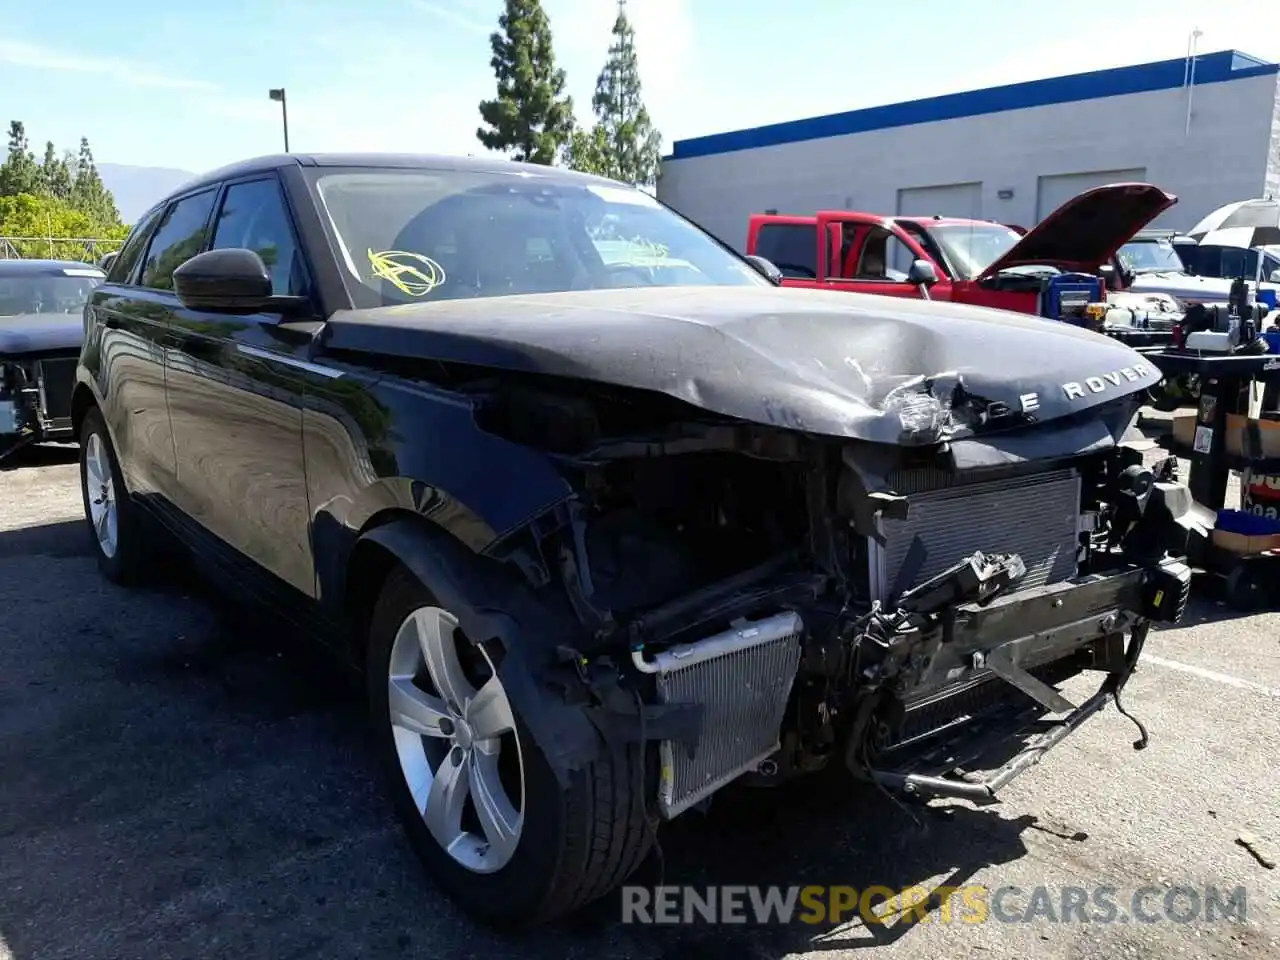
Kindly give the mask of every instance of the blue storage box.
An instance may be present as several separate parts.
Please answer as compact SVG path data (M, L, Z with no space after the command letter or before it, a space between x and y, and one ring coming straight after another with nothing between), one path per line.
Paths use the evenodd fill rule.
M1280 353L1280 330L1274 331L1264 331L1263 336L1269 344L1269 349L1271 353Z
M1240 510L1225 509L1218 511L1215 529L1227 533L1232 533L1247 537L1260 536L1280 535L1280 520L1270 519Z

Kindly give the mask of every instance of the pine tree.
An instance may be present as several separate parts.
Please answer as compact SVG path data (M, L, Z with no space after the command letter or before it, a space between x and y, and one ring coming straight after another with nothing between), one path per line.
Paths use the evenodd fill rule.
M41 164L42 192L61 201L68 201L71 195L73 180L70 168L65 157L58 157L53 143L49 140L46 144L44 157Z
M24 125L21 121L10 121L8 151L6 161L0 167L0 196L14 196L20 194L36 194L40 190L42 178L40 168L29 147Z
M611 150L603 127L597 124L587 130L575 129L565 147L563 161L566 166L576 171L604 177L615 177L615 165L611 161Z
M489 150L509 151L514 160L550 165L571 136L573 129L573 100L564 93L566 79L564 71L555 66L550 23L538 0L506 0L504 13L499 17L499 29L491 35L491 64L497 83L497 97L479 103L479 112L485 125L477 129L477 139Z
M82 137L78 154L75 161L75 170L69 198L72 206L93 218L95 222L106 224L114 224L119 222L119 214L112 195L105 187L97 171L92 152L87 139Z
M618 12L612 30L612 39L605 65L598 78L592 106L598 122L592 132L573 139L566 156L571 167L640 186L651 186L656 182L660 159L661 135L653 126L643 102L633 28L625 12L625 0L618 0Z

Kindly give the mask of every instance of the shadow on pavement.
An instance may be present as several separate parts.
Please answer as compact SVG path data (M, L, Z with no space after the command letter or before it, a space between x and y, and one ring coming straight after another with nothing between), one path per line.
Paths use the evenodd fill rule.
M100 580L80 521L0 534L0 575L10 577L0 635L0 946L18 959L160 955L180 957L494 957L690 960L741 960L808 951L881 946L910 935L910 922L856 928L832 943L820 940L833 925L650 927L621 924L621 897L611 896L561 925L518 938L477 929L435 890L400 836L367 745L364 706L350 675L267 611L227 603L177 567L158 590L121 591ZM983 867L1014 861L1027 851L1020 835L1038 822L969 808L900 808L879 793L822 775L773 793L726 793L707 817L692 812L663 832L663 862L652 861L634 883L679 885L882 886L961 885ZM18 570L31 578L29 591L11 585Z
M75 464L79 459L79 446L72 444L31 444L0 458L0 472L29 468Z
M849 887L858 892L881 886L897 891L919 886L923 891L964 885L985 867L1013 861L1026 854L1021 832L1037 825L1034 817L1005 820L996 813L960 806L902 808L880 794L835 775L822 775L767 795L744 791L724 797L705 819L696 814L674 824L663 836L665 862L660 881L651 868L634 883L722 887L740 885L767 887ZM648 942L662 960L734 960L745 957L780 957L794 953L884 947L909 935L916 921L937 913L942 904L926 900L916 916L888 917L882 925L861 923L851 905L840 918L812 916L813 923L794 920L790 925L702 925L631 927L637 939ZM593 912L609 920L622 916L621 897L612 897Z
M77 519L9 530L0 530L0 558L26 556L44 556L58 558L87 557L92 558L94 549L85 520Z

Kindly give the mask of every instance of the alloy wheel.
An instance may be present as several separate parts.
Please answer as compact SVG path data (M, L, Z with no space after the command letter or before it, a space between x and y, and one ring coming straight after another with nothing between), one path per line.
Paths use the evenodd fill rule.
M492 873L504 868L516 851L523 829L525 780L523 758L512 707L488 652L464 638L452 614L434 606L414 610L401 624L393 641L388 670L389 718L400 768L415 806L430 834L445 852L462 867L476 873Z
M118 506L114 488L110 460L106 445L99 433L95 432L88 437L85 460L85 483L91 523L100 550L107 559L115 557L118 541Z

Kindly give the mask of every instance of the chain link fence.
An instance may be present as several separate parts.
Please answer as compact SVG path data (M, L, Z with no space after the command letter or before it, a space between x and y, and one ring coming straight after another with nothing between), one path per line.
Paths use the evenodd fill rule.
M124 241L95 238L43 237L12 237L0 236L0 259L52 259L91 263L96 263L106 254L118 251Z

